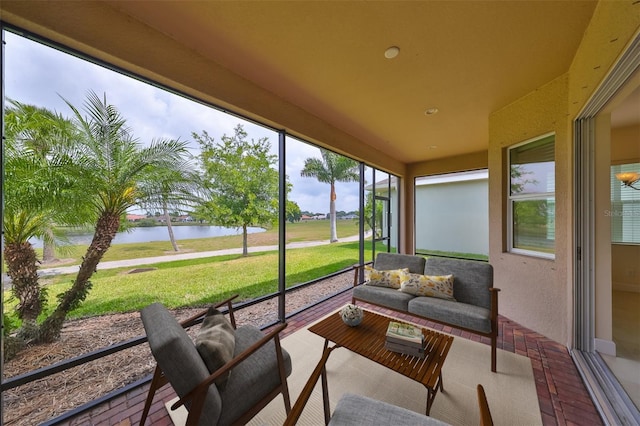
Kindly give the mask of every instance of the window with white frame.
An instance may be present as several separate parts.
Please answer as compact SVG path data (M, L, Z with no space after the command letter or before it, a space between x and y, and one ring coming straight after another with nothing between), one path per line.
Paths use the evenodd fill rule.
M508 152L509 170L508 205L509 225L509 251L516 253L533 255L550 258L554 258L555 246L555 134L549 134L511 147Z
M636 172L640 171L640 163L629 163L611 166L611 210L608 212L611 219L611 234L612 242L620 244L640 244L640 190L636 190L632 187L625 186L616 178L616 174L623 173Z

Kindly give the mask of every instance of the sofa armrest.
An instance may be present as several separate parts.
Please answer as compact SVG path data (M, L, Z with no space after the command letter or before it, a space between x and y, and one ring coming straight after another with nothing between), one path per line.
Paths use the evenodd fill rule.
M360 270L363 269L364 265L361 265L357 264L353 266L354 272L353 287L356 287L359 283Z
M360 275L360 271L363 270L365 265L373 264L373 262L367 262L362 265L358 264L353 265L354 272L353 287L355 287L361 284L359 279Z
M500 290L499 288L493 288L493 287L489 289L491 293L491 311L490 315L492 323L492 329L494 329L494 327L497 323L498 311L498 294ZM495 320L496 324L493 323Z

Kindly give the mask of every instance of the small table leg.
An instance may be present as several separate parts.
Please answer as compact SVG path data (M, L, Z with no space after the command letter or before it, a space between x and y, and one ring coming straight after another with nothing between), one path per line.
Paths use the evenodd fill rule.
M324 411L325 425L328 425L330 418L330 410L328 392L327 376L325 367L323 367L321 377L322 383L322 387L323 401Z
M331 416L330 411L330 407L328 393L328 383L327 378L326 365L322 367L321 377L322 389L323 405L324 411L325 425L328 425ZM329 341L325 340L323 352L327 349Z
M436 394L437 390L432 390L429 388L427 388L428 393L427 397L426 406L426 413L427 417L429 415L433 400L435 397L435 392Z
M432 404L438 391L439 390L443 392L444 392L442 376L442 375L441 371L439 375L438 381L433 389L430 388L425 386L427 389L428 393L427 398L426 409L426 413L427 417L429 415Z

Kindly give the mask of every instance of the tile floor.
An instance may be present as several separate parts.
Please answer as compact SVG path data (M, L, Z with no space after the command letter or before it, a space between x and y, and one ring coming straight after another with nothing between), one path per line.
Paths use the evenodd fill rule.
M542 421L544 425L603 425L566 347L503 317L499 317L499 327L498 348L526 356L532 360ZM69 425L115 425L120 426L135 425L139 423L148 385L137 388L58 424ZM315 306L298 313L288 320L288 327L283 331L282 338L316 320L350 301L350 292L346 292ZM162 426L172 424L163 402L169 400L175 396L168 384L156 394L147 424ZM455 335L488 344L489 339L427 321L417 321L426 326ZM402 317L397 313L383 309L376 308L379 312ZM415 317L406 316L407 320L416 321Z

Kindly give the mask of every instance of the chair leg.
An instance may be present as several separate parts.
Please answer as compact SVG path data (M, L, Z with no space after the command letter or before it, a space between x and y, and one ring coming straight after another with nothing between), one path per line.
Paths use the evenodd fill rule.
M168 382L164 376L160 368L156 366L152 380L150 386L148 393L140 422L140 426L144 426L145 422L150 410L156 390L163 386Z
M274 339L277 360L279 372L281 383L281 389L285 406L285 410L287 415L291 412L291 405L287 379L285 370L284 366L284 362L280 340L277 334Z
M496 337L495 335L491 337L491 371L495 373L497 369L497 335Z

